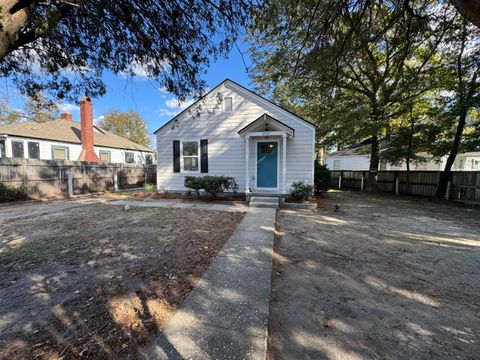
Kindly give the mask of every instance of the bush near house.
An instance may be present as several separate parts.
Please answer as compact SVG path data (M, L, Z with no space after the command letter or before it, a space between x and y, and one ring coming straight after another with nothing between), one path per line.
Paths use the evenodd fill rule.
M295 199L299 200L304 199L308 199L312 194L313 190L313 186L305 183L302 181L298 181L300 182L296 182L292 183L291 190L291 196Z
M9 185L1 183L0 184L0 203L2 203L27 199L27 196L25 188L23 185Z
M329 187L331 179L331 177L330 170L324 165L320 164L319 160L315 161L315 165L314 182L315 192L317 195L322 191L327 191Z
M191 189L195 191L198 196L200 195L200 190L203 190L207 193L215 197L216 197L218 193L227 191L232 190L235 195L238 190L238 185L233 177L219 176L202 176L198 177L192 176L186 176L184 182L184 186Z

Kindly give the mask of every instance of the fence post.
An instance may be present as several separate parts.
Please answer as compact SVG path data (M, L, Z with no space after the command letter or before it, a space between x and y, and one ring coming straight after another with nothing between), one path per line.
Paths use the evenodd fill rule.
M113 177L114 191L118 191L118 170L117 166L115 166L114 171Z
M361 181L361 191L364 191L365 189L365 174L366 173L362 172Z
M82 192L87 192L86 178L86 168L84 163L82 163Z
M450 200L451 198L452 182L450 179L447 184L447 187L445 197L446 200Z
M395 194L398 195L399 195L399 187L400 183L398 174L396 171L395 176Z
M341 171L338 179L338 188L341 189L342 183L342 177L343 171Z
M27 161L29 161L25 158L22 158L21 173L22 183L25 193L25 194L28 198L28 192L29 194L28 187L28 165Z
M73 171L71 167L67 172L67 181L68 195L69 197L73 197L74 196L73 187Z

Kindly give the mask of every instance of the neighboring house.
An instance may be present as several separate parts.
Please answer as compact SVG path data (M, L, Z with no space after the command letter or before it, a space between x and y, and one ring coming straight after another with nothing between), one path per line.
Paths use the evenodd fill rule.
M157 185L159 190L185 191L184 182L185 175L220 175L234 177L239 186L240 191L247 189L256 192L283 194L289 193L293 182L302 181L308 184L313 184L315 132L315 126L307 121L280 107L236 83L227 79L156 131L158 161L157 176Z
M122 163L132 163L147 164L153 162L153 150L148 147L138 144L93 125L92 101L85 96L80 103L80 123L73 121L71 113L63 113L59 119L42 123L30 122L25 122L8 125L0 126L0 157L15 158L27 158L47 160L55 159L64 160Z
M356 170L365 171L369 170L370 156L370 148L369 144L362 143L357 145L350 146L344 149L328 154L326 160L327 167L331 170ZM458 154L452 167L452 171L480 171L480 152L467 152ZM413 171L441 171L444 169L447 157L445 156L437 160L432 158L425 162L418 163L412 162L409 168ZM379 166L379 170L406 170L406 164L393 165L387 162L381 160ZM422 155L427 158L427 153Z

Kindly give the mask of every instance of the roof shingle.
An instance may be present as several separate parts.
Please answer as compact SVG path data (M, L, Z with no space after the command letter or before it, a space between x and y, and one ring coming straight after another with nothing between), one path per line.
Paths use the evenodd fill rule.
M14 136L33 138L47 140L72 143L81 144L81 124L72 120L58 119L42 123L30 122L25 122L0 126L0 134L4 134ZM154 152L151 148L136 143L120 136L116 135L98 127L94 126L94 145L97 146L141 151L150 152Z

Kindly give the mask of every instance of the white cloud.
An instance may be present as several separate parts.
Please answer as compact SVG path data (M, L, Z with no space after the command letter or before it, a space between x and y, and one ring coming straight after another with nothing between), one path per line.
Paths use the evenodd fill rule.
M177 112L163 108L160 108L156 110L156 113L160 116L165 116L172 117L176 115L177 113Z
M156 113L160 116L165 116L172 117L176 115L185 109L193 103L194 102L193 98L188 100L180 103L178 99L174 97L174 98L169 99L164 102L164 107L162 107L156 110Z
M77 105L72 104L68 103L59 103L58 102L57 107L60 112L68 112L79 111L80 109L81 108Z
M164 86L163 87L159 87L158 90L161 94L167 94L168 92L167 88Z
M98 125L99 122L105 118L105 116L103 115L101 115L93 119L93 121L94 125Z
M181 102L176 98L172 98L165 101L165 106L170 109L178 111L182 111L183 110L192 104L195 101L192 99L190 99L183 102Z

